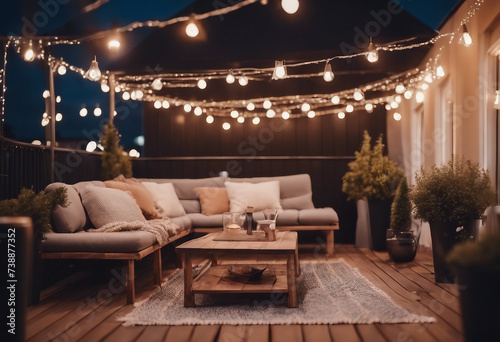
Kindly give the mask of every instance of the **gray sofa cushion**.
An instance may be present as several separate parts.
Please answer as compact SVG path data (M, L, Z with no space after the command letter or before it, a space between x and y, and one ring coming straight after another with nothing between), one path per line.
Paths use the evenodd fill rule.
M46 238L42 244L42 252L88 252L127 253L138 252L156 243L156 238L154 234L148 232L138 231L106 232L89 232L82 231L74 233L49 233L45 234Z
M181 203L184 209L187 214L192 213L200 213L201 211L201 205L199 201L197 200L180 200Z
M294 209L288 209L286 210L281 210L277 211L279 212L277 220L277 225L280 226L295 226L299 224L299 211ZM263 212L258 212L254 213L254 220L264 220L265 218Z
M178 217L172 218L171 219L172 221L179 226L181 231L188 230L191 228L192 228L192 223L190 218L186 215Z
M193 227L197 227L208 228L215 227L222 228L222 214L212 215L208 216L200 213L192 213L187 215L191 220Z
M318 208L314 209L305 209L299 211L299 225L322 225L337 224L339 221L337 213L331 208Z
M48 193L60 187L65 187L67 191L67 206L62 208L59 204L51 213L51 219L54 230L59 233L72 233L83 229L86 224L86 216L85 211L78 193L72 186L57 182L48 185L44 190Z
M164 178L152 179L147 179L139 178L138 180L142 181L146 181L160 183L172 183L176 191L177 195L180 200L197 200L198 198L196 191L194 189L198 187L224 187L224 181L227 179L224 177L210 177L212 178L190 179L168 179Z

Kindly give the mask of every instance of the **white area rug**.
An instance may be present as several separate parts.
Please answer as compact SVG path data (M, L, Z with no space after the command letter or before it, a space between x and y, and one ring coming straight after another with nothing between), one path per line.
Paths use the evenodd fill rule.
M387 294L373 285L355 269L342 260L333 262L311 263L301 263L303 278L297 285L298 308L287 308L287 294L261 294L209 295L197 294L195 298L197 307L188 309L183 306L183 270L176 270L163 285L146 300L137 304L133 311L121 319L125 325L199 325L284 324L333 324L346 323L350 324L387 323L422 323L435 322L435 318L413 314L395 303Z

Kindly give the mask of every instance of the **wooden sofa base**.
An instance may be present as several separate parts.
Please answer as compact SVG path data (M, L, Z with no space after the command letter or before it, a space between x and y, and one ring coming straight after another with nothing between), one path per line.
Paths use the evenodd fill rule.
M140 260L150 254L153 254L153 269L154 283L161 286L162 280L162 271L161 248L191 233L191 230L186 230L178 234L174 237L170 239L168 243L164 245L155 244L138 252L128 253L77 252L66 252L42 253L42 259L85 259L108 260L127 260L126 273L127 304L133 304L135 301L135 260Z

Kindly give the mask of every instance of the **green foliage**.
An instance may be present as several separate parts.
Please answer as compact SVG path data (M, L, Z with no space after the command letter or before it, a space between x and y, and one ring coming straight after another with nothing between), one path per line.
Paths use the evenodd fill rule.
M480 218L485 209L495 203L495 194L488 173L477 164L463 158L456 158L452 157L449 162L439 167L435 165L427 172L422 169L416 175L416 184L410 192L410 197L415 207L415 217L428 222L449 222L461 227L467 219L476 219Z
M456 269L461 268L473 268L481 270L500 272L500 231L488 232L478 241L468 241L464 243L458 244L454 247L447 257L447 261L451 267Z
M48 193L41 191L37 194L31 189L27 189L23 188L17 198L0 201L0 216L27 216L32 218L34 228L35 236L41 239L44 233L51 231L50 215L53 208L58 205L65 206L67 201L66 188L60 187Z
M411 203L409 197L409 192L406 177L403 177L400 182L396 191L396 193L391 209L391 214L390 229L399 230L410 230L412 222L411 215L411 209L412 211Z
M132 166L130 158L119 144L120 138L117 130L111 122L105 126L101 140L104 150L101 159L101 178L104 180L112 179L122 174L127 178L132 177Z
M365 197L368 199L378 199L383 200L392 197L397 186L403 176L403 169L396 167L395 163L386 156L383 155L383 151L382 134L377 140L375 146L371 149L371 138L366 130L364 132L364 139L360 151L355 152L356 159L348 164L350 170L344 175L343 180L342 191L347 194L349 200L357 200Z

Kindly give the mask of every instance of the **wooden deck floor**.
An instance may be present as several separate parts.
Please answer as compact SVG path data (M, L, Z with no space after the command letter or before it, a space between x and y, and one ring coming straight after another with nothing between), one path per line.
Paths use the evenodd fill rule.
M337 246L334 258L344 258L350 265L359 269L362 274L402 306L415 313L435 316L438 322L430 324L305 325L211 326L144 326L124 327L115 319L131 311L134 306L126 304L126 295L122 284L124 269L110 267L104 272L79 272L43 291L40 303L28 309L27 341L95 341L125 342L129 341L220 342L256 341L260 342L329 341L396 341L400 342L419 341L463 341L460 312L456 285L434 283L432 256L429 251L420 250L414 262L403 264L390 263L387 253L355 248L349 245ZM154 290L152 273L149 268L152 260L144 260L136 266L137 288L137 301L147 298ZM173 265L164 266L163 277L168 276L173 270ZM301 260L313 258L313 254L301 253Z

